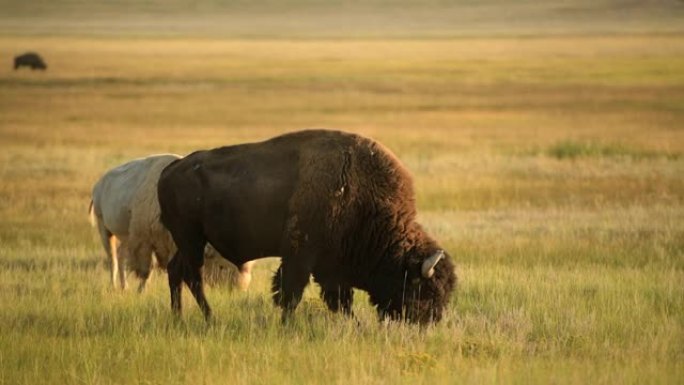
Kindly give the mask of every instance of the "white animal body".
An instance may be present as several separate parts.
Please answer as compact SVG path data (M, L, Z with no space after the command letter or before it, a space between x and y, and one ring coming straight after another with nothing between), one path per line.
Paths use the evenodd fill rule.
M170 234L159 221L160 211L157 195L157 183L162 170L170 163L182 157L174 154L160 154L133 160L107 171L96 183L93 188L91 205L89 211L91 222L97 228L109 261L112 286L116 287L117 276L122 289L127 289L126 268L132 270L141 280L139 291L143 290L151 272L154 262L153 253L159 266L164 269L177 250ZM253 262L248 262L238 268L220 256L209 244L205 250L206 263L205 270L207 278L219 279L228 277L234 287L245 291L250 284Z

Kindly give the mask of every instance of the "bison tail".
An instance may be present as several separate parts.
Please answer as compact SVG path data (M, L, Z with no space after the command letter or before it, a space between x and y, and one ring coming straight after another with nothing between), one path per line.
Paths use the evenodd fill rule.
M94 207L94 203L92 199L91 199L88 212L89 216L89 221L92 227L93 225L93 227L97 226L97 219L95 213Z

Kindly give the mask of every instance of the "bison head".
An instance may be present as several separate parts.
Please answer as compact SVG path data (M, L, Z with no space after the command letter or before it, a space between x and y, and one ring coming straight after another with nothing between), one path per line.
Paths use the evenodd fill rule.
M440 321L451 294L456 284L456 277L454 271L454 267L448 254L442 250L436 250L426 256L417 256L408 258L404 270L400 290L396 291L385 305L378 307L380 317L398 320L404 320L415 323L426 324Z

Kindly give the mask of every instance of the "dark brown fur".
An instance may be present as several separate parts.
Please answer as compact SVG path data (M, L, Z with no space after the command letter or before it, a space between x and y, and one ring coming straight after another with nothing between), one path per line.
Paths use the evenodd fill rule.
M381 316L423 323L439 320L456 284L454 268L449 256L438 263L433 278L422 278L421 265L424 260L440 250L439 246L415 221L415 199L410 175L391 152L378 143L357 135L334 131L310 130L283 135L264 142L226 147L194 153L169 165L162 173L158 186L162 222L170 230L179 249L168 268L173 310L180 312L180 283L185 281L208 319L212 313L203 293L200 270L203 263L203 247L208 241L226 258L238 266L247 261L268 256L282 256L282 264L273 281L274 301L283 308L284 318L296 307L311 274L321 287L321 295L330 309L351 314L352 288L366 290Z
M14 69L16 70L23 66L31 68L33 70L39 69L40 70L46 70L47 66L44 60L37 53L29 52L18 56L14 57Z

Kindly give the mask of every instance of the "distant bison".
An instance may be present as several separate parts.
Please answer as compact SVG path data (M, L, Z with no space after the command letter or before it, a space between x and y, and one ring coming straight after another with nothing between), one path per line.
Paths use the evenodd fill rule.
M46 70L47 66L44 60L37 53L29 52L18 56L14 57L14 69L16 70L22 67L29 67L33 70Z
M153 265L152 252L156 256L157 262L163 268L177 250L171 236L159 221L160 210L157 195L157 183L162 169L180 156L172 154L161 154L138 159L123 164L108 171L98 180L93 189L90 213L93 224L97 226L103 246L109 258L112 284L114 287L118 276L121 288L126 288L125 264L141 278L139 291L143 290ZM238 272L234 266L218 256L214 248L208 247L206 251L211 267L207 272L211 277L220 278L226 274L219 273L225 271L229 272L235 286L243 290L247 288L251 279L251 263L243 265Z
M158 185L161 221L170 231L179 249L168 265L172 309L179 315L181 310L181 282L186 283L207 319L211 318L211 310L204 293L201 271L205 244L210 243L226 258L237 265L266 256L281 256L282 262L273 279L273 299L283 310L284 321L298 305L311 274L320 285L322 298L330 310L352 314L353 287L367 291L381 318L388 318L423 323L440 320L457 281L451 258L416 222L415 199L410 175L393 154L379 143L357 135L336 131L312 130L283 135L263 142L238 145L197 152L172 163L163 170Z

